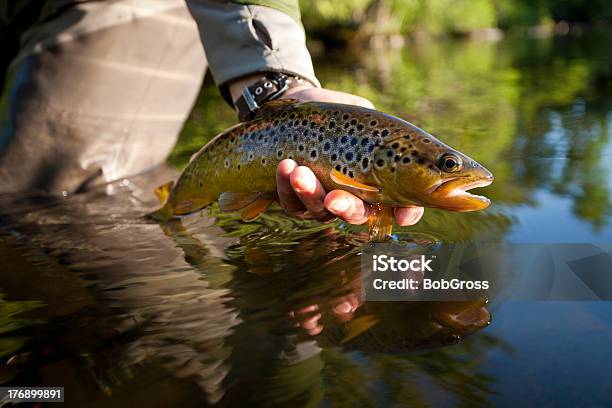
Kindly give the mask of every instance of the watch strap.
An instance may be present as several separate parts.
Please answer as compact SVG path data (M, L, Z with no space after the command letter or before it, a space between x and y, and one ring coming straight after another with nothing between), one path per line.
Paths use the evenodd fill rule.
M291 88L302 84L303 80L301 78L278 73L270 73L264 75L250 86L244 88L240 97L233 102L241 121L252 119L258 109L266 102L279 98L287 90Z

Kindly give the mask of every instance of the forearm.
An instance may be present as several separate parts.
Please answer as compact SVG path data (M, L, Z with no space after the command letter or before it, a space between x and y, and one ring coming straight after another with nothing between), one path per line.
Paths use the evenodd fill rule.
M305 36L301 24L289 15L271 7L252 5L240 5L227 2L220 2L209 0L187 0L187 4L199 27L200 33L213 78L218 86L227 91L228 85L237 81L247 84L246 78L262 72L281 72L302 77L310 82L315 86L319 86L305 42ZM229 98L228 91L224 97Z

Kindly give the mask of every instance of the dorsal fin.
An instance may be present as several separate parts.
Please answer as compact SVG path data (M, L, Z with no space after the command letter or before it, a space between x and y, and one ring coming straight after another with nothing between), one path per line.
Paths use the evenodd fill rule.
M334 168L331 172L330 176L333 182L337 184L358 189L371 192L379 192L380 190L378 187L365 184L357 181L340 172L335 169Z
M278 110L300 102L300 100L296 99L277 99L265 103L258 109L254 118L259 118L264 117Z

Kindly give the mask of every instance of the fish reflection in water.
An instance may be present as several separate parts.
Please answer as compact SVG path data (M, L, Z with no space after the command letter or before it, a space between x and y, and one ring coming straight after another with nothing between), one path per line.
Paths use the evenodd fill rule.
M398 352L449 344L460 341L462 337L488 325L491 316L485 307L486 299L470 302L365 302L363 297L360 254L358 244L365 244L368 239L367 233L339 235L332 227L314 233L295 244L289 254L283 249L271 248L263 249L260 240L256 238L244 239L244 258L240 258L239 270L246 270L252 273L235 279L242 288L255 287L255 294L263 284L267 293L274 291L270 308L280 299L285 298L290 319L307 334L311 336L322 334L318 341L330 346L362 346L367 349ZM370 337L379 344L367 343ZM270 269L272 264L276 266L276 272Z
M4 208L25 208L25 212L3 215L3 230L10 238L27 265L19 283L3 277L0 287L10 294L26 280L35 286L41 260L32 260L32 251L51 265L45 271L45 281L67 282L63 297L36 287L28 298L44 304L32 318L46 321L8 335L29 337L22 349L3 359L2 377L23 384L73 384L85 374L102 391L97 398L127 402L136 397L140 403L149 400L159 406L161 395L172 395L172 404L201 405L204 393L206 403L307 404L327 399L346 398L323 387L323 381L356 380L363 370L351 359L352 352L364 355L379 367L383 380L393 386L384 376L385 370L407 371L396 379L406 390L416 367L436 385L462 395L462 388L471 392L457 398L485 399L488 389L485 381L450 353L444 354L444 372L455 372L445 380L433 369L437 356L419 357L408 352L453 344L488 324L490 316L483 302L364 302L361 289L359 247L368 238L364 235L343 233L331 225L314 224L276 214L264 215L258 224L243 224L224 214L215 223L200 216L162 227L138 216L147 205L154 205L144 193L152 190L137 183L156 185L157 181L148 179L110 186L111 196L100 190L43 204L40 199L18 205L4 196ZM483 334L472 339L483 347L495 346L497 341ZM362 390L355 398L376 399ZM70 307L62 308L63 299L71 299ZM160 391L150 391L151 383ZM87 392L80 397L91 399Z

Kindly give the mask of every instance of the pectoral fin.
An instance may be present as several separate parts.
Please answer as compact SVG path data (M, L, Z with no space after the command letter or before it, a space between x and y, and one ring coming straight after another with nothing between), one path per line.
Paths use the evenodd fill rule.
M173 203L174 213L176 215L186 215L200 210L210 205L210 201L203 199L197 199L193 199L180 201Z
M254 192L225 192L220 195L219 200L219 208L224 212L242 210L241 215L244 221L249 221L255 219L268 208L270 204L274 201L274 197L270 195Z
M228 212L240 210L246 207L261 197L261 193L255 192L225 192L220 195L218 202L220 209L224 212Z
M161 205L164 205L167 201L170 194L170 192L174 184L174 181L170 181L154 189L154 193L155 195L158 199Z
M365 184L357 181L338 171L334 169L331 172L330 176L333 182L337 184L362 190L372 192L379 192L380 190L378 187Z
M250 266L247 271L254 274L261 275L268 275L274 272L269 256L265 252L261 250L256 247L250 247L246 246L244 253L244 259Z
M267 210L267 209L274 200L268 198L264 198L255 201L247 206L241 213L242 219L245 221L251 221L258 217L261 214Z
M345 326L347 333L343 340L342 338L341 344L344 344L368 330L377 323L379 320L376 316L372 315L365 315L356 318L346 323Z

